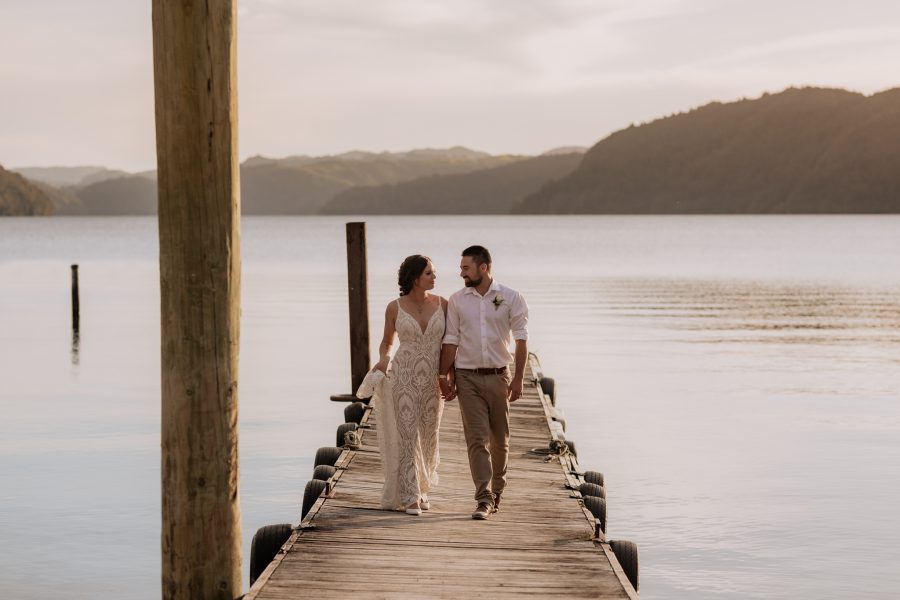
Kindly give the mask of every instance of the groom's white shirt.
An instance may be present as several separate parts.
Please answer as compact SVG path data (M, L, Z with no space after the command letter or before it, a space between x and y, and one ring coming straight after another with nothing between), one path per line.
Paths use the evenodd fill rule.
M510 349L511 338L517 340L527 340L528 308L522 294L494 280L483 297L474 288L466 287L449 297L445 337L443 343L458 346L455 364L457 368L495 368L507 366L513 359Z

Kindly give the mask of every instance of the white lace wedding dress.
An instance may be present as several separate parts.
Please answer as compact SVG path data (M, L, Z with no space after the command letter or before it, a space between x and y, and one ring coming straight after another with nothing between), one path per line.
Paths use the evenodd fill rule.
M437 381L441 343L444 334L445 322L443 310L439 307L431 316L424 331L414 317L398 305L398 311L395 326L400 342L386 377L378 384L373 401L377 415L377 431L384 475L382 507L391 510L403 510L434 488L438 482L437 468L439 463L438 434L443 406Z

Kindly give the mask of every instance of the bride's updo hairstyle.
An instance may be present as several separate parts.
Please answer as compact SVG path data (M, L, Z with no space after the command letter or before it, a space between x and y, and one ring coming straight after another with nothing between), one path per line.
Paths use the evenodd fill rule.
M424 272L430 259L425 256L416 254L407 257L402 263L398 271L398 283L400 290L400 297L409 294L413 287L414 283Z

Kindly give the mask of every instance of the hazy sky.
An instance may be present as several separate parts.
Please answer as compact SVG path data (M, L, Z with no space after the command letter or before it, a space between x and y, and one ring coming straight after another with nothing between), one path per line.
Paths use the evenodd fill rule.
M732 100L799 85L842 87L868 93L900 86L900 3L895 0L755 0L239 0L239 95L241 156L335 153L355 149L376 151L461 145L494 153L538 153L560 145L589 145L622 127L718 100ZM0 0L0 163L6 167L96 164L131 170L155 168L150 0Z

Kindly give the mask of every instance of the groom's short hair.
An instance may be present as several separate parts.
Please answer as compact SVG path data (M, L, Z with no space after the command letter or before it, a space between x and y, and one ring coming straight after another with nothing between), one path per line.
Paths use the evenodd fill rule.
M476 264L477 265L486 264L490 270L492 261L490 253L487 248L479 245L474 245L463 250L462 255L464 257L471 257Z

